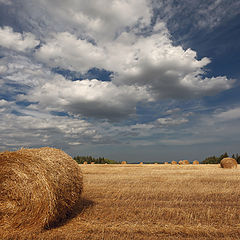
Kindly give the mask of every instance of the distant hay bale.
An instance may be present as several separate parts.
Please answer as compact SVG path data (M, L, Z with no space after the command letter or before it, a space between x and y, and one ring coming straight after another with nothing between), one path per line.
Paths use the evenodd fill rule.
M182 163L184 165L190 164L188 160L183 160Z
M221 160L220 164L221 168L231 168L229 169L233 168L237 168L237 161L235 159L231 158L225 158Z
M193 165L195 165L199 164L199 161L195 160L194 162L193 160Z
M141 162L138 164L143 165L143 162Z
M164 164L170 164L168 162L164 162Z
M127 164L127 162L126 161L122 161L121 164Z
M159 163L154 163L156 165Z
M91 164L95 164L95 162L91 162Z
M176 165L178 163L176 161L172 161L171 163L172 165Z
M15 239L8 236L11 235L26 232L33 232L40 231L44 228L48 228L56 225L64 221L71 212L74 211L81 200L82 184L82 173L78 164L68 155L60 150L46 147L38 149L22 149L15 152L1 152L0 157L0 239Z
M86 161L84 161L83 164L88 164L88 162Z
M179 162L179 165L182 165L183 163L183 161L181 159Z

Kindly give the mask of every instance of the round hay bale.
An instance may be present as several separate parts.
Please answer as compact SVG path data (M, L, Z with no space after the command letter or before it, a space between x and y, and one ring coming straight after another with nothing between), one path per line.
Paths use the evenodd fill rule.
M179 162L179 165L182 165L183 163L183 161L181 159Z
M165 165L170 164L168 162L164 162L164 164L167 164Z
M88 164L87 161L84 161L83 164Z
M29 233L39 231L43 229L55 226L65 220L72 211L76 210L77 205L81 202L82 182L82 173L78 164L68 155L60 150L46 147L38 149L24 149L14 152L0 152L0 239L8 239L9 234L28 232Z
M178 163L176 161L172 161L171 163L172 165L176 165Z
M95 164L95 162L91 162L91 164Z
M127 162L126 161L122 161L121 164L127 164Z
M182 163L184 165L190 164L188 160L183 160Z
M143 165L143 162L141 162L138 164Z
M229 168L229 169L233 168L237 168L237 161L235 159L231 158L225 158L221 160L220 164L221 168Z
M154 163L156 165L159 163Z
M193 161L193 165L195 165L199 164L199 161L195 160Z

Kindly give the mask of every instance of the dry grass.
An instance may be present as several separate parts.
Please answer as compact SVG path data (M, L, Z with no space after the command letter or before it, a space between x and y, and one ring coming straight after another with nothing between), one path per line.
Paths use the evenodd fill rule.
M63 222L75 208L81 202L82 180L82 174L80 168L72 158L61 150L50 148L41 148L39 149L24 149L14 152L6 152L0 153L0 162L1 166L0 171L0 239L13 239L25 235L51 227Z
M87 239L96 240L102 239L107 240L140 239L155 240L162 239L179 240L194 239L209 240L213 239L232 240L240 239L240 207L239 203L240 191L240 169L221 169L219 165L166 165L162 164L154 165L119 165L81 165L84 177L83 210L61 227L49 230L35 236L38 239L83 240Z

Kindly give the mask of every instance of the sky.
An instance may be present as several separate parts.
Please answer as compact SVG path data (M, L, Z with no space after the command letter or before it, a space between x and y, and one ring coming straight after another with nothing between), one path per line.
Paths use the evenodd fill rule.
M184 159L201 161L205 158L213 155L240 153L240 0L234 0L100 0L50 0L0 0L0 151L18 149L22 147L38 147L47 146L59 148L72 155L103 157L119 161L138 162L142 161L147 162L180 160Z

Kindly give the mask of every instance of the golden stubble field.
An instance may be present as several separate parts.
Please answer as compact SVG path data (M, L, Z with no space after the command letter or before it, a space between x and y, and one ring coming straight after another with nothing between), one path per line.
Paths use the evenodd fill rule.
M83 202L79 211L66 222L60 226L37 235L35 239L54 239L58 240L65 239L77 240L82 239L98 240L103 239L112 239L116 240L127 239L152 240L163 239L240 239L240 169L220 169L218 165L136 165L80 165L83 172L84 182Z

